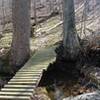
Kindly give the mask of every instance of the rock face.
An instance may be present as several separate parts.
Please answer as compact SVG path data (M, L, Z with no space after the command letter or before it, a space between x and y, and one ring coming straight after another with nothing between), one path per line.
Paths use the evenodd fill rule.
M75 97L69 97L62 100L100 100L100 91L97 91L95 92L83 94Z

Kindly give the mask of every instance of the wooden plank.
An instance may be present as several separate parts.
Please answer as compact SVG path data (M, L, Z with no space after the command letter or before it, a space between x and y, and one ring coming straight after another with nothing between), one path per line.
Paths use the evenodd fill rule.
M3 86L5 87L1 89L0 96L0 100L32 100L30 99L34 92L34 90L36 87L41 78L42 74L44 69L48 69L47 68L49 64L50 63L55 60L55 54L53 50L55 49L45 49L43 50L42 50L38 52L29 60L27 64L25 64L25 66L20 69L13 78L9 81L7 85Z
M38 61L35 62L32 60L33 61L32 64L29 67L32 67L33 66L33 67L41 67L46 64L42 64L41 63L39 64ZM24 68L24 67L27 68L26 64L25 66L21 67ZM31 62L30 60L28 63ZM34 64L37 63L37 64ZM47 65L47 64L46 65Z
M14 85L8 84L3 87L5 88L29 88L27 87L31 88L35 88L35 86L33 85Z
M29 81L24 82L26 81L22 82L24 81L20 82L21 81L17 82L13 82L9 81L8 84L16 85L20 85L18 84L23 85L36 85L37 82L36 81L32 81L28 82Z
M37 68L29 67L31 68L20 70L22 71L26 71L38 70L43 70L40 72L44 72L42 71L47 69L47 67L43 68ZM38 72L39 71L37 71L37 72Z
M47 61L42 61L42 60L41 61L34 61L33 63L32 61L34 60L34 59L32 61L29 61L25 66L22 67L20 70L24 68L29 68L29 67L32 67L35 68L38 67L39 68L40 67L48 66L48 62ZM28 63L32 63L30 66ZM42 62L41 61L42 61ZM41 64L41 65L40 64ZM29 66L29 67L28 67Z
M17 72L42 72L44 70L40 69L38 70L20 70Z
M20 70L24 68L28 68L31 67L35 68L38 67L38 68L41 67L48 66L48 62L51 62L49 61L41 61L43 62L39 61L32 62L34 59L33 60L29 62L32 64L28 66L30 67L27 67L27 64L20 69Z
M30 69L25 69L18 71L21 72L36 72L37 71L38 72L42 72L44 70L42 69L32 69L34 70Z
M25 73L27 74L22 73L18 73L14 76L21 75L19 76L24 75L26 76L31 75L40 75L42 73L37 73L39 72L35 73Z
M34 79L14 79L14 78L9 81L11 82L21 82L19 81L24 82L26 81L27 82L33 82L39 80L37 79L32 78Z
M16 74L36 74L34 73L38 74L37 73L41 74L43 72L41 71L38 71L34 72L19 72Z
M42 71L47 69L47 67L41 68L35 68L31 67L29 68L23 69L23 71L28 71L37 70L43 70L40 72L44 72ZM37 72L38 72L39 71L37 71Z
M0 95L0 100L31 100L30 97L31 96L4 96Z
M25 67L20 70L20 71L25 70L40 70L41 69L42 70L48 67L49 66L39 67L31 67L33 66L27 68L27 66L25 69Z
M42 71L47 68L38 68L34 69L35 68L31 68L29 69L25 69L18 71L21 72L32 72L33 70L37 70L37 72L44 72ZM38 71L38 70L39 70L40 71Z
M31 77L36 76L40 76L40 74L39 73L35 74L37 73L33 74L16 74L16 77L20 76L21 77L28 77L26 76Z
M10 92L32 92L33 94L34 89L29 89L31 88L27 89L29 88L22 88L24 89L19 88L15 89L17 88L2 88L1 91L5 92L3 91Z
M31 92L0 92L0 97L1 95L4 96L32 96L34 94Z
M31 78L37 79L41 77L37 76L20 76L22 77L18 76L15 76L12 78L17 79L33 79Z

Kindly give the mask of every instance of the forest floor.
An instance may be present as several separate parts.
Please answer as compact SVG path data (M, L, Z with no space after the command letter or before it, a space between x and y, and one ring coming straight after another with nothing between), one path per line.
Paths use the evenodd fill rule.
M60 77L62 80L62 77L66 79L66 77L69 78L66 82L61 81L56 82L56 80L53 81L53 84L50 83L50 84L43 86L38 87L36 90L36 97L40 100L64 100L62 99L68 97L72 95L72 96L76 96L82 94L92 92L97 88L94 83L93 85L91 82L91 80L87 80L85 77L81 77L79 78L80 73L74 73L74 75L78 75L78 79L74 77L72 80L72 77L74 76L69 76L65 75L66 71L63 75L63 76L56 77L58 78ZM59 16L54 16L56 17L53 17L40 24L41 25L37 26L37 30L35 32L35 37L31 37L30 40L32 55L38 50L41 50L39 49L43 48L59 44L59 40L60 42L62 39L62 25L58 25L57 27L53 28L56 24L60 23L60 19ZM0 70L2 70L6 73L10 70L9 66L6 65L8 65L8 61L7 57L9 53L10 48L12 39L12 33L5 33L1 39L0 40ZM1 87L7 82L5 78L8 74L1 74L0 77L0 85ZM60 68L62 65L62 63L59 63ZM49 77L47 81L49 84ZM93 88L92 89L90 85L92 85ZM57 76L60 74L58 73L56 76ZM49 31L47 30L52 29ZM64 64L63 65L64 67Z
M36 30L35 37L31 37L30 40L31 55L33 55L36 51L41 49L42 48L48 47L54 45L59 41L62 39L61 32L62 34L62 28L63 27L59 26L47 32L46 31L52 28L52 27L60 22L59 17L60 16L57 16L53 17L47 20L42 23L39 23L41 24L37 26ZM12 33L6 32L8 33L3 34L2 38L0 40L0 72L1 70L0 75L0 87L1 87L5 84L6 84L9 78L11 77L9 71L10 73L11 67L10 69L9 62L8 58L9 56L9 52L12 40Z
M92 82L90 78L88 78L82 74L79 73L75 71L76 72L71 75L68 71L64 73L65 72L60 69L60 72L57 73L57 72L58 71L53 69L46 78L43 79L47 79L44 82L45 85L42 88L40 84L40 87L36 89L36 94L38 99L41 100L64 100L62 99L66 100L75 100L73 99L68 99L66 97L70 97L71 96L73 97L82 96L87 98L88 93L90 93L90 94L100 89L98 88L97 84L94 83L96 82ZM89 62L89 66L91 70L92 67L90 67L91 65L94 66L98 66L99 68L100 63L97 62L99 62L99 58L98 57L100 53L96 50L94 49L95 47L99 48L99 47L97 44L96 46L97 42L99 39L100 40L99 38L94 36L95 35L91 36L93 37L89 36L90 34L87 35L90 37L85 37L86 40L83 42L85 42L85 46L82 48L87 49L85 53L86 53L87 56L85 60L83 56L84 62L88 64ZM75 64L74 63L72 64L70 62L66 63L62 62L64 63L61 62L56 65L51 65L47 68L50 69L48 68L54 67L58 68L58 69L62 67L62 68L67 66L73 66L73 70L75 68ZM92 98L86 99L83 100L94 100L96 99L95 95L94 97L89 96ZM53 77L53 82L51 82L52 78L50 77ZM71 71L71 67L70 69L66 69L70 71ZM55 37L57 35L53 36L55 40L55 38ZM96 74L100 72L96 71ZM66 80L64 82L64 79L68 79ZM99 98L98 100L100 99L100 95L98 98ZM79 97L80 100L81 100L80 98L82 97ZM51 38L50 38L51 40L53 39ZM77 98L74 99L77 100ZM59 38L58 41L60 40ZM96 41L94 40L98 40L97 41ZM86 59L88 58L89 60ZM47 72L48 74L48 69ZM61 36L60 34L59 36ZM68 68L70 67L66 67ZM89 69L88 71L90 71ZM67 76L66 74L67 72ZM63 99L65 98L66 98L66 99ZM52 34L52 31L51 32ZM99 64L96 64L97 63ZM60 75L62 76L59 76ZM84 95L85 94L87 95Z

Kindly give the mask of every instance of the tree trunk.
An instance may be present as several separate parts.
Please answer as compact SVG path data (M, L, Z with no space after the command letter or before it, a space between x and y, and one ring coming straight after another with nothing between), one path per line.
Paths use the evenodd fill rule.
M30 21L30 0L13 0L12 3L12 8L13 28L14 29L13 36L12 44L11 48L10 65L16 67L14 66L18 67L22 66L28 59L30 55L30 47L29 43L30 31L31 28L29 27L31 26Z
M33 7L34 13L34 21L37 26L37 16L36 5L36 0L33 1L34 7L33 5L34 9Z
M74 5L74 1L72 0L64 0L64 22L63 27L64 37L63 41L64 51L64 57L67 59L75 59L75 56L76 58L79 52L79 42L78 37L76 32L75 23L75 16Z
M5 4L4 0L2 0L2 35L4 33L5 27L5 9L4 6L5 8L4 2Z
M50 11L48 12L52 13L53 12L52 8L53 10L53 5L51 0L49 0L49 7Z

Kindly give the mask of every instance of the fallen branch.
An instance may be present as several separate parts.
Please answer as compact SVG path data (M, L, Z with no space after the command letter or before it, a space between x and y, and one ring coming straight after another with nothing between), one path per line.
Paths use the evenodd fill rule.
M43 29L45 28L38 28L40 29L36 30L36 34L38 34L39 32L39 36L43 33L49 33L50 31L60 26L61 24L62 26L63 21L61 21L55 25L47 30ZM47 35L49 34L45 34Z

